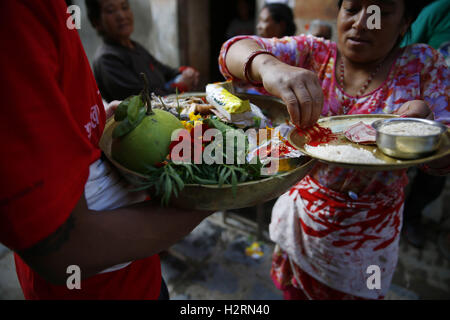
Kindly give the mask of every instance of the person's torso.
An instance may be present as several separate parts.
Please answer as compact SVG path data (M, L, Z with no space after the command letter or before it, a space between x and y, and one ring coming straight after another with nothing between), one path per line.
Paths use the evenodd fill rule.
M117 100L121 100L127 97L118 96L113 87L107 84L117 79L105 79L109 76L101 70L102 60L105 55L112 55L120 62L115 66L119 69L115 71L120 73L120 69L123 69L122 78L119 80L126 85L127 82L134 84L140 81L140 74L144 73L148 79L150 92L154 92L159 95L166 94L165 87L167 80L165 74L161 69L156 59L144 48L138 42L133 42L135 46L133 50L111 42L104 42L101 46L96 54L94 64L94 68L97 82L103 97L108 101ZM129 95L139 94L138 90L129 91Z

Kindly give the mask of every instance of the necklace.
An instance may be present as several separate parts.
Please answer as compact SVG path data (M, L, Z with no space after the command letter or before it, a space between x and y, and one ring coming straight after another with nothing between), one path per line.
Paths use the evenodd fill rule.
M377 66L375 70L371 73L361 88L358 92L355 98L357 100L363 95L372 81L374 77L378 72L382 65L385 59L382 60ZM341 57L340 65L340 69L339 80L341 88L345 91L344 76L345 71L344 62L342 58ZM347 113L349 109L351 104L353 104L353 99L349 99L349 101L346 100L345 102L344 100L343 109L345 115Z

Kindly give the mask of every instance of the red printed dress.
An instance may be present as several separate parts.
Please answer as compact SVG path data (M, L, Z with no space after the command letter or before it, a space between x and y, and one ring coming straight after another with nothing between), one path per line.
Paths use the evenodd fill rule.
M304 179L279 198L273 209L270 230L271 239L278 244L274 253L271 274L276 286L283 290L294 287L302 290L306 297L312 299L351 299L355 298L380 299L387 293L397 262L399 235L401 229L404 198L403 190L407 182L406 170L370 172L349 169L319 163ZM292 37L266 39L255 37L236 37L223 44L219 59L221 71L226 78L234 80L237 86L245 87L247 84L231 75L224 63L228 48L236 41L246 38L254 39L264 48L272 52L282 61L288 64L308 69L317 73L324 93L323 116L347 114L391 114L409 100L425 100L433 111L435 119L448 125L450 121L449 98L449 73L443 57L428 45L414 45L403 48L390 69L387 79L375 90L359 98L348 95L339 86L335 78L337 48L336 43L310 36L301 35ZM379 270L381 276L379 284L370 276ZM268 94L261 88L255 88L264 94Z

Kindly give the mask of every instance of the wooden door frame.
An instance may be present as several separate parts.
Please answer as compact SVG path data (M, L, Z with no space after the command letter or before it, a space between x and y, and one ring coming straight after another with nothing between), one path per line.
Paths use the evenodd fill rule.
M210 61L210 26L209 0L177 0L178 39L179 54L180 64L191 66L199 70L201 77L200 81L202 85L206 84L210 76L210 69L209 65Z

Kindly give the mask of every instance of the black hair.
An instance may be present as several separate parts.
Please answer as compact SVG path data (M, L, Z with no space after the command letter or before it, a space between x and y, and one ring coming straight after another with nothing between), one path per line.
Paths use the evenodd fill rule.
M267 8L273 20L279 23L284 21L286 25L286 29L283 36L291 36L295 35L296 31L296 27L292 10L288 5L281 3L268 3L263 8Z
M100 0L85 0L85 4L87 9L87 15L90 22L93 27L95 28L98 23L100 19L101 13L101 5L99 1Z
M408 39L411 35L411 27L412 23L416 20L418 16L423 9L425 7L429 4L435 1L436 0L404 0L405 12L405 17L411 19L411 24L408 29L405 35ZM343 1L343 0L338 0L338 6L340 9Z

